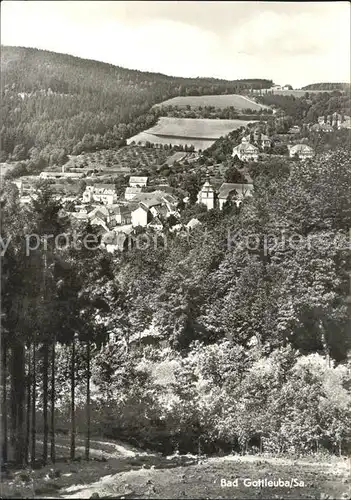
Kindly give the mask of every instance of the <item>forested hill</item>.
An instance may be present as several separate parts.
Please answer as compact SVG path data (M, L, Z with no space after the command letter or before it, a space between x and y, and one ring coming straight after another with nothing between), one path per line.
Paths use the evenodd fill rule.
M154 104L177 95L187 95L237 93L246 88L257 88L271 86L273 81L256 79L229 81L210 78L181 78L127 69L96 61L31 48L13 47L1 47L1 94L2 135L0 161L11 160L23 160L30 157L34 162L57 162L68 153L78 153L83 150L117 146L127 137L151 125L157 119L156 112L148 112Z
M339 90L350 91L351 87L349 83L341 82L321 82L323 83L318 83L310 84L304 87L302 87L302 90L327 90L325 91Z

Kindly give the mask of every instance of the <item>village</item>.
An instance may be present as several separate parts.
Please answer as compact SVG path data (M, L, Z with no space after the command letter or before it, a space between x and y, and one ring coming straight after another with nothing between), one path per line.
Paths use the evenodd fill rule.
M166 229L173 233L189 232L202 223L195 216L185 221L181 215L183 209L190 205L189 192L174 189L163 175L162 169L175 167L190 172L200 171L203 181L197 193L196 203L205 209L222 211L228 203L234 203L238 208L246 196L251 196L254 190L254 183L246 165L255 161L258 165L266 158L274 159L275 155L272 151L273 139L261 131L266 127L254 122L242 128L240 143L233 147L231 156L238 165L240 182L225 182L223 165L211 165L211 162L201 162L205 157L202 151L181 152L177 145L169 147L168 151L156 144L152 145L132 144L124 147L123 154L130 158L146 157L148 169L143 168L143 163L128 169L128 163L123 163L116 168L110 160L108 167L100 167L97 160L93 168L86 166L86 160L77 160L72 156L64 166L53 166L37 175L23 176L16 178L11 182L18 188L20 203L26 205L36 196L36 191L43 182L48 184L62 204L62 213L76 222L90 223L101 239L101 246L111 253L126 250L127 237L141 231L150 231L162 234ZM301 137L301 126L293 125L283 137L283 143L290 161L305 161L315 156L315 150L302 138L299 143L294 137ZM318 117L318 123L308 125L306 129L321 133L327 133L345 128L350 128L350 117L336 114ZM116 179L122 179L119 185ZM278 111L276 119L280 119Z

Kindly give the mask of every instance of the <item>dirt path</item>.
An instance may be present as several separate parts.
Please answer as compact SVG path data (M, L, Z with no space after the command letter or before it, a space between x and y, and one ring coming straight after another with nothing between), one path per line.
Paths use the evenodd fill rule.
M287 459L256 457L229 456L220 458L214 458L189 466L180 466L171 470L166 468L143 468L123 472L106 476L99 480L90 484L72 486L60 492L60 498L88 498L97 493L98 497L130 498L292 498L291 492L295 498L317 498L315 494L325 493L329 495L336 495L328 498L340 498L339 494L347 493L349 489L348 482L350 462L346 460L334 460L330 462L295 461ZM289 492L286 488L277 496L278 490L271 488L267 490L267 496L261 496L264 490L255 488L223 489L221 485L221 478L245 478L267 477L284 478L297 477L305 486Z

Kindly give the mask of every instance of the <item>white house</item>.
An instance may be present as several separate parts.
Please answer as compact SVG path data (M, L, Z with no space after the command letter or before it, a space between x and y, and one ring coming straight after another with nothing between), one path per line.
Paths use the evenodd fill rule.
M326 123L322 122L324 123L318 122L320 123L315 124L310 127L310 130L316 132L322 132L329 133L334 131L334 128Z
M314 156L314 149L309 146L305 144L296 144L298 145L289 146L289 155L292 159L293 158L297 156L300 160L305 160Z
M259 149L255 146L253 144L249 143L247 139L244 137L241 144L233 148L232 158L233 157L238 156L239 159L243 161L257 161L258 159L259 153Z
M203 204L206 205L207 209L213 209L215 206L215 191L213 187L210 183L209 179L208 177L206 181L204 184L198 194L197 201L199 204Z
M114 184L96 184L87 186L83 194L83 199L82 197L84 203L90 203L93 201L102 202L109 205L113 204L117 201L117 197L116 188Z
M149 209L142 203L140 203L138 207L133 211L131 213L131 218L132 226L135 227L137 226L146 227L151 220L152 219L152 215Z
M145 187L147 186L148 178L147 176L131 176L129 180L129 186L132 187Z

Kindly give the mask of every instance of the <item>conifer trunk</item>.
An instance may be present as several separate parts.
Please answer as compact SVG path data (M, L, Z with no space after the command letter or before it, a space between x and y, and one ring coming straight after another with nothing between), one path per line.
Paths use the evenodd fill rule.
M90 460L90 430L91 420L90 397L90 364L91 350L90 343L88 340L87 345L87 375L86 380L87 384L86 391L86 427L87 425L86 432L85 455L86 460Z
M2 342L2 354L1 371L2 393L1 418L2 416L2 464L7 463L8 457L8 442L7 407L7 345L5 339Z
M24 435L24 413L25 391L25 370L24 345L19 342L15 344L12 350L11 377L12 381L12 433L14 448L14 458L17 465L24 465L24 446L25 442Z
M25 450L25 461L27 465L29 462L29 457L30 435L30 427L31 405L31 396L32 386L31 382L32 382L31 364L30 347L28 349L27 361L28 359L28 366L26 384L27 397L26 404L26 427Z
M43 347L43 463L46 464L48 455L48 433L49 429L48 424L48 374L49 354L49 350L48 345L46 342Z
M73 461L75 457L75 440L76 436L75 413L75 338L73 335L71 350L71 434L70 453L70 457Z
M31 431L31 464L34 465L36 457L36 337L34 336L33 344L32 357L32 398L31 402L32 408Z
M51 416L50 425L50 459L54 464L56 459L55 450L55 392L55 354L56 356L55 347L55 339L52 344L51 368L51 383L50 406L50 418Z

